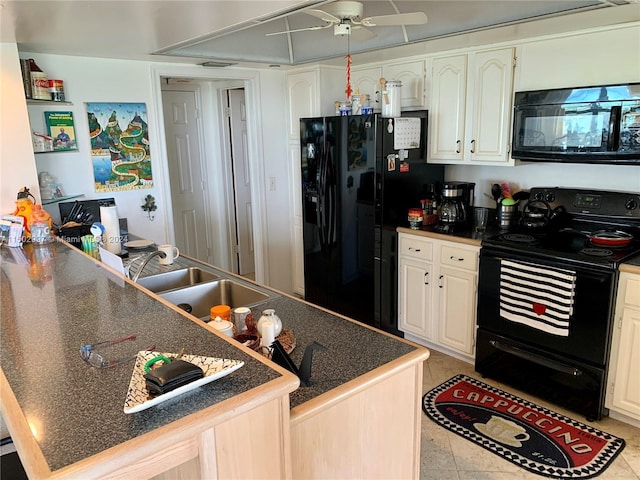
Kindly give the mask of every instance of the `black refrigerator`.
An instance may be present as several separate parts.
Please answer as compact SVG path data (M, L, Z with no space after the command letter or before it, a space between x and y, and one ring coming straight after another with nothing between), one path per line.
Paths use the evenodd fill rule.
M426 164L428 111L403 112L401 118L383 118L379 114L309 118L300 119L304 255L305 300L398 335L397 314L397 226L408 226L407 213L409 208L420 207L420 201L429 185L437 185L443 181L444 166Z

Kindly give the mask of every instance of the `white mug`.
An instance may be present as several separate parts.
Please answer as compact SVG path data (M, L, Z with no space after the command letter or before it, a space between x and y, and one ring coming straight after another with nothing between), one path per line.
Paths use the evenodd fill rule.
M162 265L171 265L175 259L179 257L179 249L171 244L164 244L158 246L158 251L165 252L165 258L159 258L159 263Z

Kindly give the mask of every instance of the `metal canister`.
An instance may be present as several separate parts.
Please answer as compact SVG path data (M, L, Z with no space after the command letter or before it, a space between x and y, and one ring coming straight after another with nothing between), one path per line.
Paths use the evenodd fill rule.
M51 101L57 101L61 102L65 101L64 85L62 80L54 79L49 79L49 90L51 97Z
M50 100L50 96L48 79L47 74L41 71L32 71L30 75L31 75L32 87L32 98L39 100Z
M519 211L518 210L518 204L506 205L499 203L497 210L497 221L498 225L501 230L508 230L515 226L518 220Z

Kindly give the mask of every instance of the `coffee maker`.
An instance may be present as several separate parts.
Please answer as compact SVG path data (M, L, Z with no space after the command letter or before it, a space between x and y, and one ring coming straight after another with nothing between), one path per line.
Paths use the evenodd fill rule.
M470 228L471 216L471 211L474 201L474 197L475 183L465 182L453 182L444 182L442 186L440 206L438 211L439 219L438 225L435 228L436 231L444 233L452 233Z

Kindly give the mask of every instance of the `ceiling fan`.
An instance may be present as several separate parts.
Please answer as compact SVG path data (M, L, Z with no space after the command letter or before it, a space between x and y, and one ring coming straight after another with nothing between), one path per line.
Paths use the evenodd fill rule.
M376 35L366 27L389 26L421 25L427 23L427 17L425 13L421 12L403 13L387 15L363 17L363 2L347 0L338 0L325 6L323 10L317 9L303 10L308 14L323 20L327 24L265 34L269 36L298 32L318 30L334 27L334 35L351 35L352 31L357 32L361 38L372 37Z

